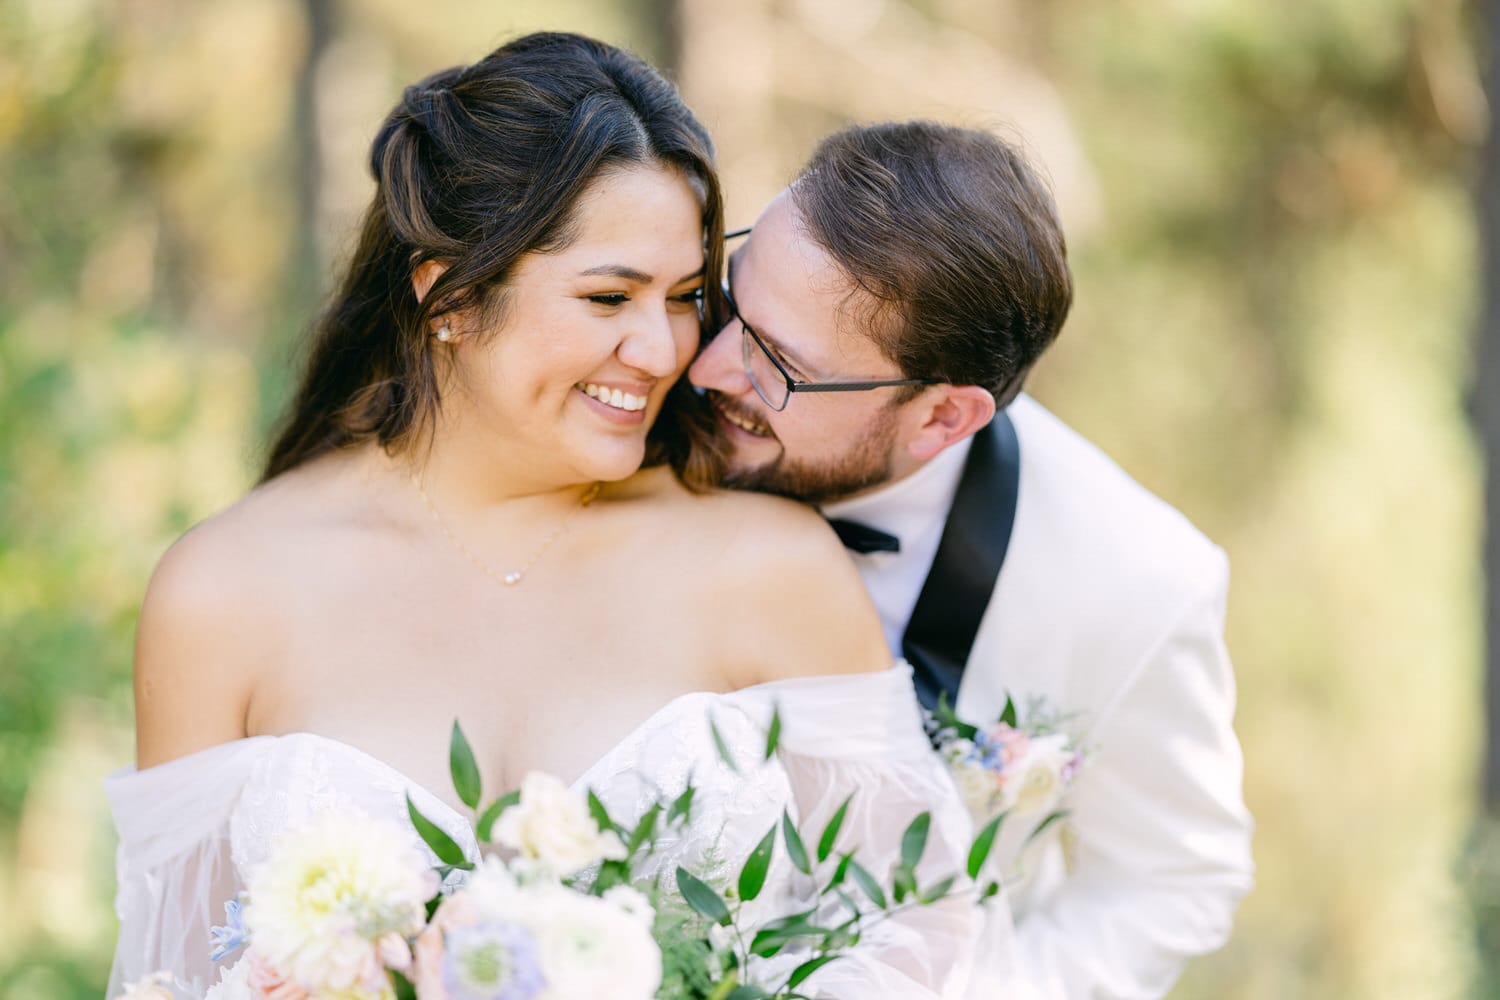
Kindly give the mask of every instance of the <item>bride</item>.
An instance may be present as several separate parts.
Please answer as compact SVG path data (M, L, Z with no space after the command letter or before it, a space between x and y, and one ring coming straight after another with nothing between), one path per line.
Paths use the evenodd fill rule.
M837 539L809 509L765 496L715 492L714 446L697 399L679 377L695 353L722 259L721 198L708 137L668 83L635 57L580 36L540 33L410 87L375 139L370 162L378 186L340 290L316 330L307 369L260 486L179 540L154 573L140 617L136 657L137 765L107 782L118 827L121 934L110 987L162 968L199 993L217 979L207 932L276 836L322 810L351 809L402 819L407 792L473 855L478 849L447 779L446 733L456 718L470 737L490 791L516 787L534 769L595 789L618 812L644 807L644 794L709 772L708 714L746 748L776 702L786 723L779 777L716 788L717 828L703 833L742 857L784 806L812 824L858 788L847 827L881 872L908 820L930 808L951 869L960 868L968 829L950 784L926 746L906 671L892 667L875 615ZM916 912L808 985L848 998L947 996L963 990L978 911L943 905Z

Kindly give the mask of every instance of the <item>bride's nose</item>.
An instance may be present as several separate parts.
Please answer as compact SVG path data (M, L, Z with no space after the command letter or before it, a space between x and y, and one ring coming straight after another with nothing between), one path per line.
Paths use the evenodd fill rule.
M654 308L641 311L628 329L616 352L621 362L638 371L656 378L664 378L676 373L678 362L678 351L669 316L664 308Z

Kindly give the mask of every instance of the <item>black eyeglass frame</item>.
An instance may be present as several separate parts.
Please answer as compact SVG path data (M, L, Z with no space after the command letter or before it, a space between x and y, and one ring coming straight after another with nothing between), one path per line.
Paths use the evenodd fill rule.
M747 375L760 398L777 413L783 411L796 392L850 392L892 387L909 387L942 384L948 380L933 378L869 380L814 382L798 379L791 375L760 335L742 316L726 279L722 290L730 315L739 322L744 333L771 363L787 387L787 394L779 407L775 404L756 380L746 350L744 360ZM749 227L724 234L726 240L750 234Z

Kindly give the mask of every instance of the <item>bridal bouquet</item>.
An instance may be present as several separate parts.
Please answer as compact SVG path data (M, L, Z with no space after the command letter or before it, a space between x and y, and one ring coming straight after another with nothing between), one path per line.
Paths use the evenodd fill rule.
M1025 839L1029 843L1068 814L1061 806L1066 793L1087 758L1078 740L1062 727L1063 719L1040 702L1031 703L1022 719L1010 697L997 721L983 728L961 721L942 697L936 711L929 716L928 727L934 747L948 766L981 836L992 841L1003 821L1012 814L1030 819L1035 825Z
M554 777L532 773L519 789L482 806L480 775L468 742L455 723L450 747L450 770L459 798L476 813L476 840L495 847L476 862L407 798L410 823L441 863L435 870L409 830L366 817L335 814L282 840L239 898L226 904L227 924L213 929L213 961L239 956L203 1000L585 1000L793 1000L808 977L852 947L871 926L903 908L930 905L954 893L960 873L920 885L917 869L926 845L932 817L918 814L904 832L898 862L880 879L838 844L848 799L811 841L786 814L759 840L733 879L701 878L680 864L661 865L660 846L685 831L693 816L695 787L650 806L633 825L617 822L594 793L576 794ZM805 911L752 918L745 908L760 896L778 848L803 876L821 872L816 904ZM148 977L123 995L134 1000L178 1000L161 977ZM994 830L974 843L966 864L970 880L984 867ZM774 716L766 740L766 760L775 753L780 727ZM715 729L715 742L729 767L738 769Z

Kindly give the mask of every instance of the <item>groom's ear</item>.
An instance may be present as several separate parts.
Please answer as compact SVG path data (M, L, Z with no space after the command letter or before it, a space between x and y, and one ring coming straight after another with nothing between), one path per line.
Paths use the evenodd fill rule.
M979 386L942 384L930 388L911 404L918 407L918 426L914 435L908 439L907 448L912 457L920 461L931 459L949 446L965 439L990 422L996 411L995 399L989 391Z

